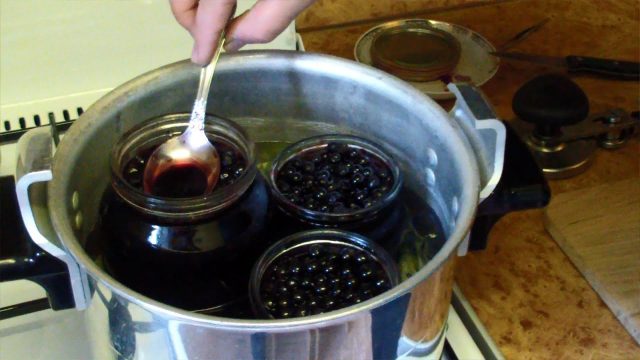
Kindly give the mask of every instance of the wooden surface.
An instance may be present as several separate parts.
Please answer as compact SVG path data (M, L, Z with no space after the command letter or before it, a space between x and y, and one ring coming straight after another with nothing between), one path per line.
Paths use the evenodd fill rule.
M640 345L640 177L564 193L554 197L545 212L545 227L578 269Z
M502 218L492 230L487 249L467 255L457 261L456 281L492 337L508 359L640 359L640 348L543 227L543 209L515 212ZM547 17L551 20L539 31L512 50L549 55L566 55L571 54L601 56L640 61L640 0L519 0L476 7L448 9L424 16L432 19L446 21L465 26L481 34L495 45L499 45L521 30ZM593 164L588 171L571 179L551 181L552 197L565 192L636 177L640 174L640 145L636 136L622 149L610 151L600 149L596 152ZM557 70L522 62L502 61L497 75L482 87L501 119L512 119L511 99L516 90L527 80L541 73ZM639 108L640 84L580 76L572 79L586 91L593 112L616 106L630 110ZM360 34L381 22L375 19L369 22L340 26L333 25L301 33L308 51L319 52L353 59L353 47Z
M417 16L450 9L493 3L506 0L374 0L317 0L310 8L306 10L296 19L298 31L307 31L320 28L350 24L377 19L383 19L396 16Z

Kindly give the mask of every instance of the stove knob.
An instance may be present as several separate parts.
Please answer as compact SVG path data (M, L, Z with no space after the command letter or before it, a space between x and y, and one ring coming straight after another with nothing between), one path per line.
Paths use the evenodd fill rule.
M566 76L555 74L546 74L537 77L527 82L516 92L512 104L513 112L522 120L535 124L534 135L543 138L548 138L561 135L561 127L575 124L585 119L589 111L589 101L582 89Z

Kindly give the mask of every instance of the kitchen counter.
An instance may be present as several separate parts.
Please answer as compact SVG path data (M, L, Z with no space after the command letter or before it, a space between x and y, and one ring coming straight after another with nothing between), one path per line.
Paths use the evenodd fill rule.
M640 358L640 348L545 230L543 224L543 209L513 213L506 216L492 229L487 250L468 254L458 262L456 280L491 335L507 358L590 359L623 359ZM441 9L399 14L397 8L391 16L320 26L299 26L307 51L320 52L353 59L353 46L361 34L384 19L394 18L419 17L450 22L465 26L481 34L497 47L521 30L547 17L551 21L512 50L545 55L584 55L640 61L640 4L635 0L564 1L542 0L515 0L477 4L445 10ZM564 192L638 176L640 172L640 144L636 135L624 148L611 151L598 149L592 166L586 172L571 179L550 181L552 196ZM514 117L511 107L511 100L516 90L531 77L554 70L530 63L502 60L497 75L482 87L501 118L508 121ZM590 100L592 113L617 106L632 111L639 108L640 84L574 75L573 80L583 88ZM447 108L451 102L442 102Z

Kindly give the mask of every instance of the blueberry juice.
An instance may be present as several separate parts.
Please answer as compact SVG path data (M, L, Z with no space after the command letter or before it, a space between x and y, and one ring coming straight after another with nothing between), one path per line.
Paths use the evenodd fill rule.
M180 131L188 119L172 115L161 119L155 119L127 133L115 147L112 159L112 183L103 196L99 222L90 236L87 251L98 258L107 272L124 285L154 300L187 310L222 316L241 318L251 316L248 306L247 288L252 265L267 246L264 231L268 213L269 199L266 181L256 170L252 144L242 130L229 121L215 118L215 126L205 130L221 157L221 170L218 182L212 194L204 195L206 180L201 170L188 166L171 168L156 178L150 195L143 188L143 175L147 160L155 149L164 141ZM163 127L176 130L168 133Z

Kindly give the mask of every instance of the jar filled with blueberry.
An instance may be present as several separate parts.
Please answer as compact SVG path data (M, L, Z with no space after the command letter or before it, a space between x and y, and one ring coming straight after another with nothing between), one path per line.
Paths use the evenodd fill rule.
M375 241L382 239L392 231L402 217L403 208L396 201L402 185L401 173L396 162L384 147L369 140L353 135L332 134L311 137L293 144L282 151L274 161L270 173L270 184L271 192L279 210L274 217L275 231L286 228L300 231L316 227L340 228L364 234Z
M277 242L264 253L256 264L252 272L250 286L250 295L251 305L256 316L267 319L272 318L276 319L309 316L334 311L364 302L390 289L398 283L398 271L394 262L388 253L379 245L363 236L347 231L328 229L318 229L293 234Z
M243 317L249 315L247 288L251 268L267 245L263 238L269 203L268 188L264 179L255 168L254 145L242 129L229 120L208 117L205 126L206 135L219 152L221 169L219 179L212 193L204 194L206 182L196 170L184 167L160 177L146 191L142 181L146 162L154 150L168 139L181 133L187 125L190 114L176 114L150 120L136 127L124 135L113 150L111 161L112 182L102 199L100 218L92 236L102 250L105 271L131 289L155 300L187 310L224 316Z

